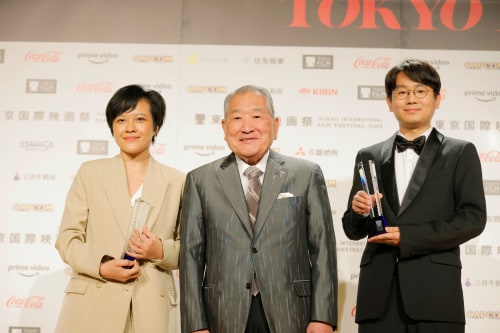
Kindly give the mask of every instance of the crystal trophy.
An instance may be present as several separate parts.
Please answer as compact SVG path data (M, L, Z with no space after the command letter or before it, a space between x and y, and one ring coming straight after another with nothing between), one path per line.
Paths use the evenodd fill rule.
M379 192L378 183L376 172L375 163L372 159L365 162L358 162L358 170L360 175L361 181L362 186L364 191L371 197L373 195L375 199L375 207L373 204L370 197L370 208L369 218L370 218L368 234L370 238L371 237L381 234L386 233L385 228L387 225L386 219L383 215L382 208L379 196ZM368 164L369 173L371 177L367 179L364 166Z
M130 222L125 245L123 253L121 258L133 261L135 258L126 252L133 252L129 245L128 240L134 235L135 229L141 230L147 220L151 207L149 203L140 198L135 201L133 208ZM133 266L128 266L124 268L130 268Z

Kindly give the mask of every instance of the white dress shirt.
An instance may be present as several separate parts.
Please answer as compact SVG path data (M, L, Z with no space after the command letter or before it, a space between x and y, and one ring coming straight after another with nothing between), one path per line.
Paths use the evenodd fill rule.
M401 204L414 170L420 156L412 149L408 149L402 152L398 152L396 148L394 156L395 158L395 171L397 187L399 202ZM425 135L426 140L432 129L432 127L425 132L420 135ZM405 136L398 132L398 134L408 140Z
M249 179L243 174L245 170L250 166L236 155L236 159L243 190L245 194L246 193L249 183ZM258 169L262 171L262 175L259 178L261 184L263 183L264 175L269 155L269 149L259 162L254 166L258 168Z

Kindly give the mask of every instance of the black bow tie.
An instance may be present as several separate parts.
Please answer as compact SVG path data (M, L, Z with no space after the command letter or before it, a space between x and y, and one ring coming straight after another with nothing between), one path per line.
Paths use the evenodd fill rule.
M413 149L414 150L416 154L420 155L421 152L425 143L425 136L421 136L412 141L408 141L403 137L397 134L396 139L396 147L398 152L402 152L409 148Z

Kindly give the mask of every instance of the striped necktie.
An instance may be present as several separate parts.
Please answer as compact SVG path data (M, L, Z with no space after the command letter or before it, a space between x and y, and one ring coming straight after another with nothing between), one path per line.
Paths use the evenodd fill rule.
M259 169L257 167L251 166L244 171L244 175L249 179L249 185L245 196L247 204L250 220L253 228L254 227L256 220L259 199L262 185L261 185L259 177L264 173Z
M250 219L252 227L254 230L256 219L259 199L262 185L261 185L259 177L264 173L256 167L252 166L244 170L244 175L249 178L249 183L247 191L245 196L247 204ZM254 278L252 286L252 295L255 296L259 293L259 288L255 272L254 273Z

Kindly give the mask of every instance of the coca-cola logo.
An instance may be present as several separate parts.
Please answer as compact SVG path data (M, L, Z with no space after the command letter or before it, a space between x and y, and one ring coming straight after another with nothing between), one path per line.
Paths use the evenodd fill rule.
M362 57L358 57L355 61L354 64L354 68L373 69L388 69L390 65L390 58L388 57L378 57L374 59L366 59Z
M36 309L40 309L44 307L45 296L32 296L25 298L19 298L15 296L11 296L8 300L6 304L7 308L13 308Z
M84 82L80 82L77 87L77 92L80 93L112 93L113 91L113 85L111 81L102 81L100 82L94 83Z
M482 162L495 163L499 163L500 161L500 151L493 150L485 153L481 153L480 152L479 157Z
M34 51L30 51L26 54L24 58L25 62L30 62L51 63L55 63L59 62L61 53L61 51L56 51L52 50L44 53L38 53Z

